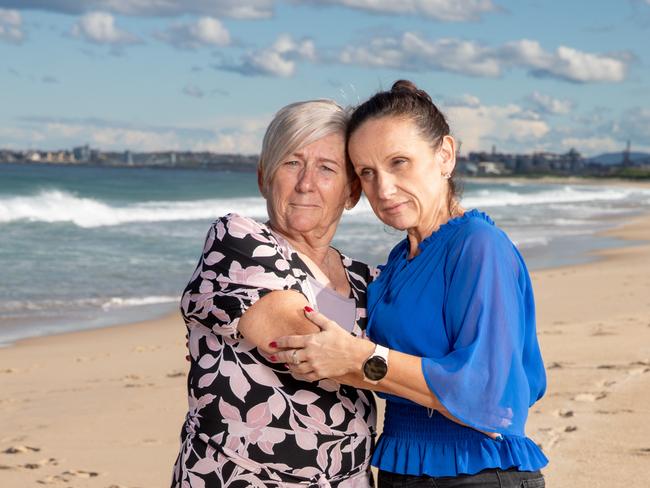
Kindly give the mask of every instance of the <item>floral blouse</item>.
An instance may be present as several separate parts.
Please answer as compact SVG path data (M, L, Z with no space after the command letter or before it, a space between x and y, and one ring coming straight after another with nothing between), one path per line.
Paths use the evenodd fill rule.
M200 261L182 296L181 311L188 329L191 364L188 379L189 410L181 433L181 448L174 467L172 488L199 488L266 486L368 486L369 459L374 442L376 412L372 393L326 380L311 383L295 379L283 364L272 364L238 332L238 323L244 312L265 294L275 290L294 290L307 296L309 270L288 242L265 225L235 214L230 214L217 220L209 230ZM341 256L357 307L353 334L362 336L366 321L366 288L371 275L367 265Z

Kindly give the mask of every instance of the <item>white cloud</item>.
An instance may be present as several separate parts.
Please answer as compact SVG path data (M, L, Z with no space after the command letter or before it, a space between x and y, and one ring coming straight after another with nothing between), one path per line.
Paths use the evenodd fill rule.
M372 39L367 45L358 45L345 47L340 56L340 61L345 64L355 64L370 67L418 71L440 70L477 76L496 77L501 74L501 66L498 60L491 55L490 49L482 46L475 42L449 38L445 38L430 42L411 32L406 32L399 38L392 37Z
M85 126L78 124L63 123L55 122L45 124L45 132L51 137L57 137L70 138L78 136L82 134L85 130Z
M259 154L261 143L261 139L257 134L244 132L234 132L232 133L217 133L213 140L207 140L199 141L193 146L193 150L198 151L209 151L217 153L242 154Z
M422 16L442 21L467 21L480 19L483 14L497 10L492 0L403 0L399 1L391 0L304 0L300 3L324 5L338 5L375 13Z
M247 76L256 76L291 77L295 73L296 61L301 60L315 61L317 57L316 50L313 41L306 39L297 42L288 34L281 34L270 47L245 54L238 63L221 63L214 67L230 71L234 71Z
M269 114L249 117L223 117L197 125L187 126L152 126L135 124L128 122L94 118L70 118L26 117L20 118L21 128L14 124L10 127L0 127L0 136L5 147L13 147L18 149L33 148L47 150L69 148L85 143L102 150L121 151L127 149L138 151L184 150L199 151L210 151L228 153L255 154L259 153L264 132L271 118Z
M555 52L545 51L538 42L524 39L507 43L499 47L490 47L476 42L452 38L443 38L433 41L428 40L417 34L406 31L401 37L374 38L365 45L346 46L340 54L339 61L345 64L354 64L369 67L414 71L444 71L473 76L488 77L500 77L506 69L519 68L527 70L531 75L540 77L546 76L574 82L619 82L624 80L630 58L629 54L608 55L587 53L563 46L558 47Z
M565 100L557 99L545 94L543 94L537 91L535 91L527 97L527 102L536 110L542 113L549 114L567 114L573 109L574 105L570 100Z
M566 46L559 46L554 53L545 52L537 41L523 39L506 44L501 50L501 56L506 60L511 57L510 64L523 66L531 69L532 74L538 76L549 76L576 82L619 82L624 80L630 55L614 55L586 53Z
M103 12L92 12L82 16L76 24L72 28L71 32L73 36L83 38L87 41L98 44L121 45L137 43L141 41L134 35L119 28L115 24L115 19L111 14Z
M0 136L3 141L3 147L11 148L15 148L20 150L33 148L46 139L45 133L44 135L42 131L36 129L20 128L13 126L5 127L0 126Z
M550 129L547 123L541 120L530 119L522 116L526 111L514 103L505 105L485 105L473 106L461 105L447 107L446 114L455 137L462 142L462 153L485 150L497 141L515 141L520 144L529 141L534 143L548 134Z
M230 33L217 18L210 17L202 17L191 23L176 23L171 25L163 32L157 34L158 38L167 42L175 47L189 49L196 49L203 46L226 46L230 44L231 40Z
M22 18L20 14L17 10L0 9L0 41L5 41L10 43L19 44L24 40L25 36L22 30Z
M178 16L187 14L244 19L251 19L268 18L272 16L274 0L248 0L244 2L240 0L46 0L0 0L0 6L8 4L20 9L37 9L53 12L77 15L93 11L103 11L115 14L141 16Z
M181 148L177 137L173 132L155 132L143 130L107 128L94 130L90 135L90 144L103 148L135 148L139 151L172 150L177 150Z

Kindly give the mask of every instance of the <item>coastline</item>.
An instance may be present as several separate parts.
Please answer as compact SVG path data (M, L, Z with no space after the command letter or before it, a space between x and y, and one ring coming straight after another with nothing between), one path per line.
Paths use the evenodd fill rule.
M501 177L481 177L461 176L461 182L484 183L525 184L548 184L555 185L559 184L576 185L587 185L601 186L605 184L610 186L621 187L629 187L650 189L650 180L639 180L608 177L597 178L591 177L569 176L543 176L537 177L515 176L508 175Z
M3 381L0 410L5 426L0 441L0 465L4 488L21 487L40 483L76 487L156 487L168 484L179 443L178 437L186 409L185 380L186 372L184 326L176 312L161 319L27 339L0 350L0 375ZM532 271L537 304L538 331L548 376L548 389L544 398L531 409L527 434L542 445L551 462L544 471L548 487L575 486L632 486L646 467L650 450L650 428L646 421L650 408L650 244L650 215L640 215L604 234L635 243L629 246L597 250L595 262ZM617 470L603 470L604 466L616 466Z

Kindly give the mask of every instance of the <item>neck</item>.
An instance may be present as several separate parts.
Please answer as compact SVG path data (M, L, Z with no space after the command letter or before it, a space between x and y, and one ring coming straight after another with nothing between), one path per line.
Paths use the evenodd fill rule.
M305 255L321 267L327 257L331 240L335 232L326 232L321 235L315 232L305 233L291 233L277 228L270 220L269 226L276 232L283 236L291 245L298 252Z
M464 209L454 201L450 207L444 202L430 212L431 218L417 226L406 230L409 242L409 258L412 258L419 254L419 245L425 239L430 236L451 219L464 214Z

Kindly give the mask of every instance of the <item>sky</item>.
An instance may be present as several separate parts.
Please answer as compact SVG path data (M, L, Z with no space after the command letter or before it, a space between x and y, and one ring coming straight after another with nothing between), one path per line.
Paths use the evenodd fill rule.
M623 150L628 139L634 151L650 151L650 0L84 0L0 0L0 148L58 150L86 144L98 149L143 151L184 150L258 154L265 127L279 108L294 101L328 97L343 105L355 105L399 79L409 79L428 92L447 117L463 152L486 150L525 153L536 151L566 152L573 147L586 156Z

